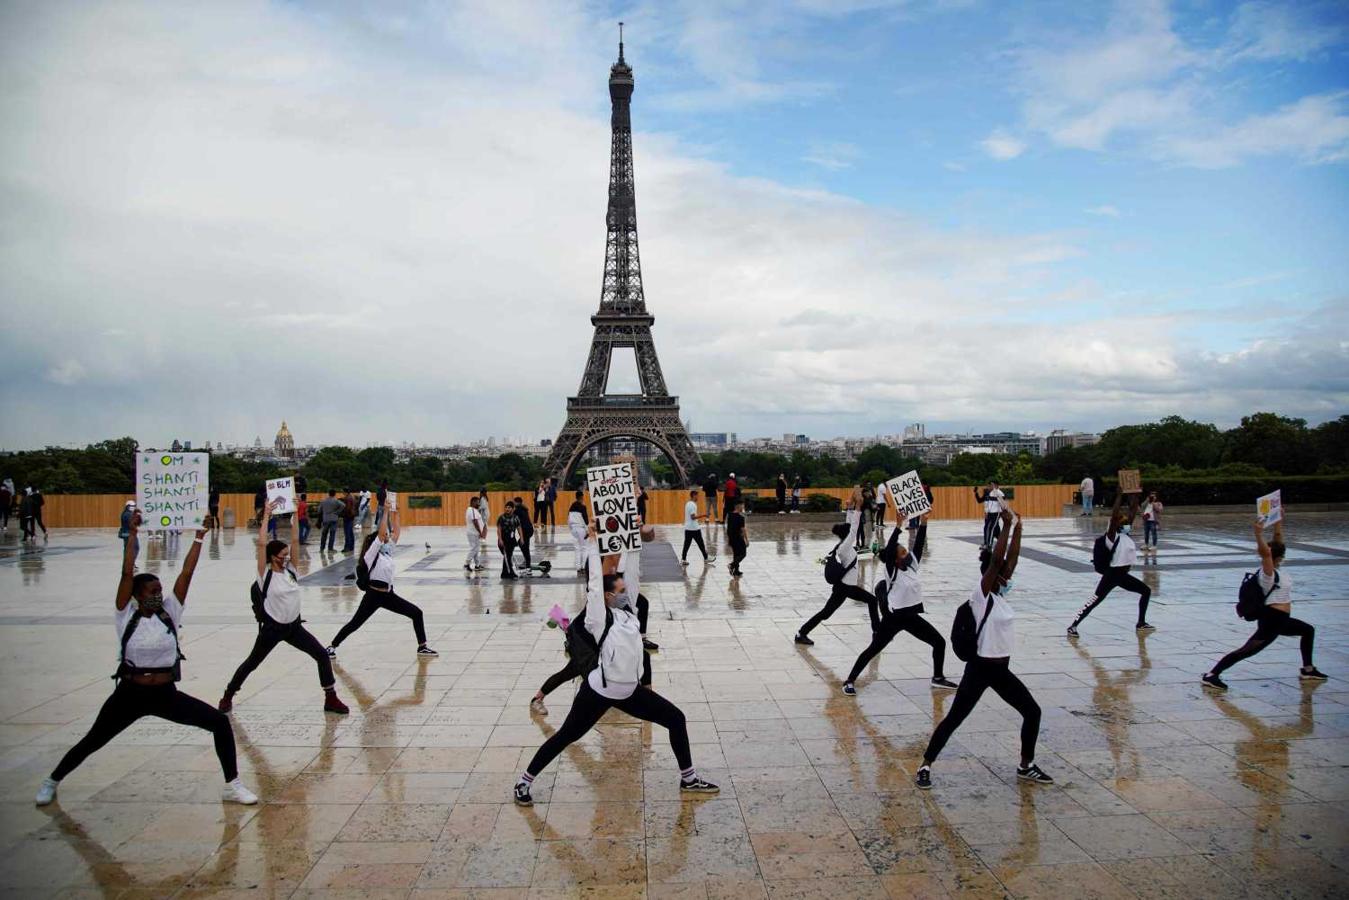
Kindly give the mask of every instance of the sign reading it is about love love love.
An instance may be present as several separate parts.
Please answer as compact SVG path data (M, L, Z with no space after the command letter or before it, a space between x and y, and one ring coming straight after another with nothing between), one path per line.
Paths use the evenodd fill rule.
M208 510L209 488L209 454L202 452L138 452L136 456L136 475L137 501L145 528L153 530L183 531L199 529Z
M627 551L641 551L640 527L638 522L637 489L633 463L624 463L592 467L587 470L587 485L594 517L601 556L615 555Z

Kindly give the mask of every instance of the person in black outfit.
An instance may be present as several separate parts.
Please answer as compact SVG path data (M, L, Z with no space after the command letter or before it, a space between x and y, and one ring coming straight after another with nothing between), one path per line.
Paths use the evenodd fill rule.
M646 517L646 512L649 496L644 486L639 486L638 491L638 495L636 501L638 516L644 523Z
M742 503L738 495L729 501L729 509L726 522L727 541L732 551L732 560L730 568L730 573L733 578L739 578L743 574L740 569L740 564L747 555L748 540L745 517L741 511Z
M515 505L515 513L519 523L518 534L519 546L522 552L524 568L528 570L532 567L531 550L531 543L534 532L534 528L530 518L530 510L520 497L516 497L514 501Z
M511 501L506 501L503 513L497 519L496 524L498 536L498 546L503 558L501 579L512 580L518 577L514 570L512 557L516 544L516 535L519 524L515 511L515 504Z
M788 485L784 474L780 473L777 479L775 487L775 494L777 505L777 511L779 515L784 515L786 511L786 498Z
M43 508L45 504L45 500L39 488L34 487L32 494L32 514L29 525L30 535L35 538L36 528L41 528L44 534L44 539L49 537L49 532L43 521Z
M706 502L706 517L709 522L714 524L719 520L717 497L718 499L718 480L715 473L710 473L705 480L702 488Z
M212 527L218 529L220 526L219 518L220 492L218 487L212 486L209 492L208 499L208 513L210 517Z

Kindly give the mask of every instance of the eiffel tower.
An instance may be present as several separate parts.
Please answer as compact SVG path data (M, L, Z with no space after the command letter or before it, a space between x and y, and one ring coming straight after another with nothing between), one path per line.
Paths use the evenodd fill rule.
M672 461L679 484L686 485L699 459L679 415L678 397L669 395L651 335L654 317L647 311L642 284L636 220L630 105L634 84L632 68L625 62L620 22L619 57L610 70L609 88L612 104L612 136L605 263L599 312L591 317L594 336L578 393L567 400L567 420L545 463L544 471L557 477L566 486L582 454L597 443L617 439L636 439L654 445ZM607 389L613 351L630 348L635 354L641 394L608 394Z

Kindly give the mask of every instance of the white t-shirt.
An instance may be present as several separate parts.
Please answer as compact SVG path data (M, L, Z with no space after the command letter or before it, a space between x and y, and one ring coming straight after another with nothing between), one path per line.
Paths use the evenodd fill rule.
M271 574L270 583L267 587L263 605L265 613L278 623L287 624L294 622L300 617L300 592L297 575L293 569L288 567L282 572L277 572L267 569L257 578L257 584L262 587L269 571Z
M634 611L617 607L612 609L612 623L599 648L601 665L588 674L587 683L598 695L611 699L626 699L636 691L643 669L643 648L638 617ZM606 606L603 593L601 560L597 543L588 542L589 579L587 593L585 627L599 643L606 621ZM635 588L628 584L629 591L635 594ZM629 579L625 571L625 582ZM625 564L632 565L629 559Z
M986 658L1011 657L1015 645L1014 612L1010 605L1000 596L995 593L993 597L993 607L979 634L976 651L978 656ZM974 616L975 628L979 629L980 623L984 620L988 599L984 594L981 583L976 585L968 601Z
M873 504L878 507L883 507L887 505L888 490L884 482L876 485Z
M856 541L860 524L861 510L851 510L846 513L846 520L849 527L849 534L837 547L835 551L835 559L845 567L852 565L842 576L841 584L853 586L859 585L860 565L857 561Z
M1001 512L1002 508L1002 502L1005 496L1003 492L996 488L986 494L987 498L984 502L984 510L986 514L996 514Z
M1111 567L1125 567L1133 565L1137 557L1137 546L1130 535L1119 532L1112 556Z
M896 569L895 575L888 579L887 605L893 610L899 610L923 604L923 599L921 579L918 574L918 561L912 558L907 569Z
M141 669L170 668L178 662L177 642L158 617L141 618L135 630L128 641L124 658L128 666ZM122 635L138 607L134 598L125 608L116 612L115 621L117 647L120 653ZM164 591L162 607L176 627L180 625L183 612L183 603L170 591Z
M1094 485L1093 481L1089 476L1081 481L1080 490L1084 496L1094 496Z
M477 508L470 506L466 508L465 520L466 532L471 535L480 535L484 524L483 517Z
M695 500L690 499L685 505L684 514L684 531L696 531L700 530L701 526L697 519L698 511L698 506Z
M1266 592L1272 591L1266 601L1267 605L1291 606L1291 591L1292 581L1286 572L1281 569L1276 569L1278 586L1275 588L1275 577L1265 575L1263 565L1259 571L1258 578L1261 589ZM166 594L166 609L168 604Z
M376 537L364 557L364 561L368 567L371 581L383 582L391 589L393 585L394 567L392 556L395 544L392 540L385 542Z

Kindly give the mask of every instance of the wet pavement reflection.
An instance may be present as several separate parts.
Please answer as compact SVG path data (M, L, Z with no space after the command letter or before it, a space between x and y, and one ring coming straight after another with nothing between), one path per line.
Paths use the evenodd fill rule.
M408 528L397 560L401 594L423 607L435 658L417 657L408 620L380 611L344 645L334 671L351 716L324 715L309 658L282 647L249 680L232 714L243 780L264 798L258 807L222 806L210 735L149 718L137 723L63 782L58 803L36 810L31 796L57 759L85 732L110 690L116 650L111 611L121 545L112 529L54 530L48 541L21 548L12 532L0 537L0 888L14 897L308 896L361 897L831 897L1344 897L1349 890L1349 515L1310 514L1288 524L1295 613L1315 626L1317 663L1331 681L1299 683L1297 641L1286 638L1227 672L1228 694L1206 693L1197 677L1254 630L1232 612L1241 573L1255 568L1245 516L1169 517L1156 554L1141 555L1135 573L1153 589L1152 635L1135 634L1133 595L1111 596L1070 641L1063 629L1095 585L1089 546L1104 518L1029 521L1014 594L1019 642L1012 664L1044 710L1037 760L1057 781L1046 788L1015 780L1019 716L989 693L955 735L939 762L939 785L925 794L911 785L923 748L952 695L930 690L930 649L902 634L861 673L858 697L843 696L840 681L871 637L865 606L849 601L800 648L791 635L828 597L819 561L834 543L826 519L750 517L751 544L742 579L729 578L722 530L707 529L713 563L695 558L675 575L647 580L655 688L683 709L699 773L723 786L718 796L681 798L666 732L613 711L538 778L528 810L508 802L515 774L567 715L575 682L549 695L547 715L530 712L528 698L563 662L561 634L542 623L551 605L575 612L584 602L565 530L540 529L536 557L553 560L556 576L502 584L495 547L482 573L462 572L466 543L458 529ZM209 536L186 609L182 690L212 703L252 642L253 535L231 530ZM974 582L979 523L933 522L923 573L927 616L943 634ZM321 552L312 539L296 556L308 629L326 643L360 603L347 554ZM147 541L139 568L172 579L190 539ZM864 553L862 584L875 581L878 563ZM680 547L678 528L660 528L658 538Z

